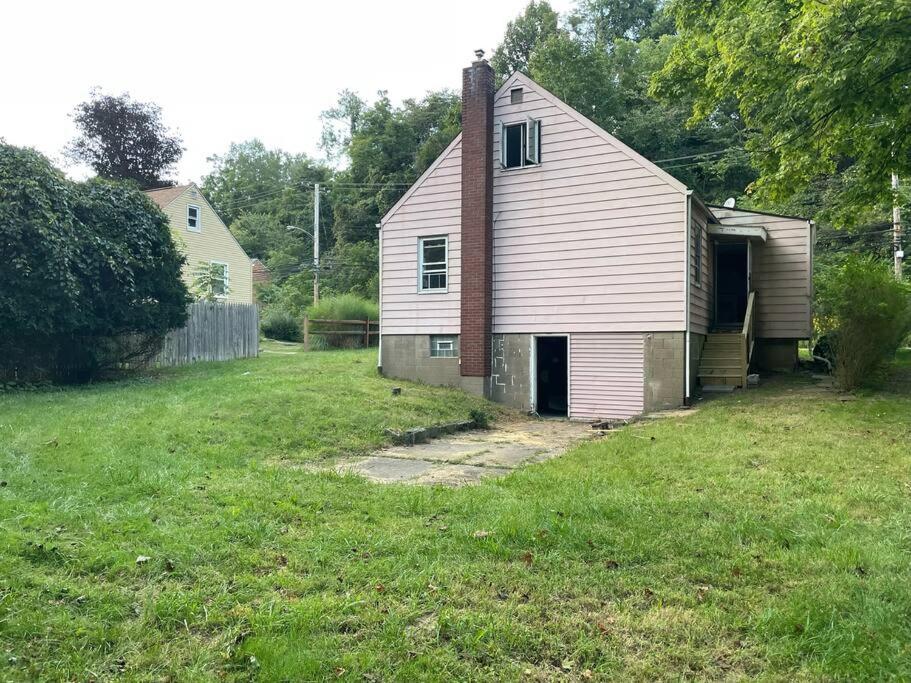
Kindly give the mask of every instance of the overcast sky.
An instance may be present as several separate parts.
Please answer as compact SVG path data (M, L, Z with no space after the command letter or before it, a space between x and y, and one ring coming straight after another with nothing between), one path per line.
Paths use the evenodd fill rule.
M417 0L290 2L259 0L252 2L104 2L96 0L52 2L5 2L0 57L0 137L10 144L35 147L64 168L61 150L75 133L68 115L97 86L110 95L126 91L136 99L153 101L162 107L165 123L182 134L186 151L176 173L178 182L197 181L210 169L206 157L225 152L230 143L258 137L268 146L319 156L320 112L334 105L339 90L349 88L370 99L383 88L394 101L423 95L428 90L460 88L461 68L469 64L477 47L491 52L501 39L508 21L521 13L528 0L461 0L457 3ZM572 6L572 0L550 0L561 14ZM64 167L71 176L84 177L84 169Z

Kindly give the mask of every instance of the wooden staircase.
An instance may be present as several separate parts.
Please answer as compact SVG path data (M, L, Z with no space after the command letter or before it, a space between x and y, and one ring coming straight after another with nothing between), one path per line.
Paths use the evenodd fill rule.
M724 386L745 387L753 349L753 315L755 292L750 292L743 327L740 331L718 331L709 333L703 347L698 370L698 377L702 386Z

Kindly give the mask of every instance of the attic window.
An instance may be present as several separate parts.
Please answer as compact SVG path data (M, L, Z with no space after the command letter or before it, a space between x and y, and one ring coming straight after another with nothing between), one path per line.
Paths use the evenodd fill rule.
M510 90L510 104L521 104L523 101L523 88L515 88Z
M195 205L187 205L187 230L193 232L201 232L200 208Z
M526 122L511 124L500 124L501 156L501 167L508 169L519 168L540 163L540 121L529 118Z

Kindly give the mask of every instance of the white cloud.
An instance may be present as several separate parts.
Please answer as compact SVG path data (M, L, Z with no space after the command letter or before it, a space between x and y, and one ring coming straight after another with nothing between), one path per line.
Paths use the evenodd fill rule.
M347 87L371 98L382 88L394 100L421 95L428 90L460 87L461 69L471 61L474 49L482 47L490 54L503 35L507 22L522 11L528 0L464 0L454 3L408 0L361 2L180 2L135 3L94 0L90 2L14 3L4 8L4 38L0 45L0 94L0 137L12 144L35 147L62 165L61 150L74 133L68 114L96 85L108 93L128 92L134 97L161 105L166 123L181 132L187 149L177 171L179 181L199 180L209 167L205 157L226 151L230 143L258 137L271 146L318 156L319 113L335 103L338 91ZM570 9L571 0L551 2L558 11ZM81 169L67 169L74 177L85 174Z

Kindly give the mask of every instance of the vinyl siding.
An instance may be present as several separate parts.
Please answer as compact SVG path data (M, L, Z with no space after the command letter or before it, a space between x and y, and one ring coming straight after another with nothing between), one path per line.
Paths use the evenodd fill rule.
M696 334L707 334L712 321L713 291L713 276L714 260L712 256L707 229L708 217L703 209L694 202L691 211L691 218L690 289L690 330ZM696 249L702 250L702 275L700 283L696 282Z
M458 334L460 330L460 249L461 191L461 144L457 139L440 161L416 185L408 197L383 224L382 233L381 313L383 334ZM448 237L448 285L446 293L420 293L418 274L418 238L443 235Z
M530 333L676 331L684 329L685 193L591 127L581 116L570 113L546 97L533 82L522 79L523 103L512 106L508 87L495 101L494 172L493 333ZM507 170L499 168L500 124L521 123L529 116L541 121L541 165Z
M756 333L759 338L776 338L801 339L810 337L812 322L812 231L810 223L804 219L760 214L747 211L712 207L713 213L723 225L756 225L764 227L768 234L767 242L753 248L753 270L752 287L757 290Z
M574 419L623 419L644 412L644 340L642 334L618 334L602 333L598 334L570 334L570 417Z
M250 259L215 212L197 189L197 196L193 197L191 193L195 188L191 186L162 209L169 219L172 235L178 247L188 257L183 272L183 277L188 286L193 286L193 271L199 264L214 261L228 263L228 276L229 294L226 301L238 303L253 303L252 264ZM201 219L201 232L192 232L187 229L187 205L199 206Z

